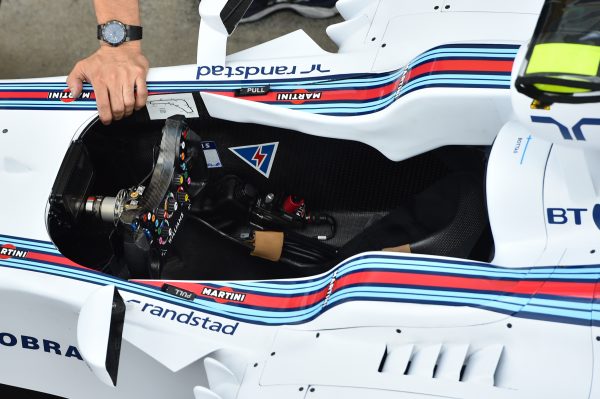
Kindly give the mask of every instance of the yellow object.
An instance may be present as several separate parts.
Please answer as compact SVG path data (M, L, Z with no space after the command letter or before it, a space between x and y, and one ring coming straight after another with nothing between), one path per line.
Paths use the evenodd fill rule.
M570 43L547 43L536 45L534 49L526 71L527 74L542 73L572 74L577 75L596 76L600 65L600 47L596 46Z
M600 66L600 47L589 45L569 43L547 43L536 45L534 49L526 71L526 75L540 73L557 75L563 79L578 80L575 76L566 78L560 75L572 75L597 76ZM536 84L535 86L540 90L549 92L562 93L579 93L588 92L590 90L562 85Z

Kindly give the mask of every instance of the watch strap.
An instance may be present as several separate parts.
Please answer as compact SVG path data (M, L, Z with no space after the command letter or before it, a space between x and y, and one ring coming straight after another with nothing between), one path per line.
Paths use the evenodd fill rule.
M125 25L126 29L126 41L139 40L141 40L143 35L143 29L141 26L129 25Z

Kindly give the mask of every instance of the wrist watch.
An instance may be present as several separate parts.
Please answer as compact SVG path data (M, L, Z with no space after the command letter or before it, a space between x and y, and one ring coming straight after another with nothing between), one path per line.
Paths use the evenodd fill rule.
M139 40L142 39L142 27L140 26L126 25L117 20L112 20L97 26L97 38L114 47L118 46L127 41Z

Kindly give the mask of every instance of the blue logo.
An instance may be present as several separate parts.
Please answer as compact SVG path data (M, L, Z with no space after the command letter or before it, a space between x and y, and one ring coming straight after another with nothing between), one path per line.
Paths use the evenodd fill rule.
M548 223L556 225L563 225L568 223L572 220L577 226L582 225L582 214L588 212L588 209L576 208L548 208L547 211Z
M598 204L594 206L593 211L593 217L595 225L600 229L600 204Z
M242 159L246 163L252 167L267 178L269 178L272 166L273 165L279 142L269 143L263 144L229 148L232 152Z
M584 118L582 119L570 129L566 126L562 124L554 119L550 117L531 116L531 121L535 123L552 124L556 126L560 132L564 140L568 140L572 141L574 138L578 141L586 141L582 128L585 126L600 126L600 119L590 118ZM571 132L573 133L571 136Z

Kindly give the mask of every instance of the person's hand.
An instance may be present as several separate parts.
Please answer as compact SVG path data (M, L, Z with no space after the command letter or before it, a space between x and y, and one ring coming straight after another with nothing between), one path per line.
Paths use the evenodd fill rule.
M114 120L119 120L132 114L134 110L139 110L145 105L147 98L146 80L149 64L141 49L140 42L128 42L118 47L111 47L104 44L93 54L77 63L67 78L67 84L75 99L82 93L83 81L93 84L100 119L103 124L109 124Z

